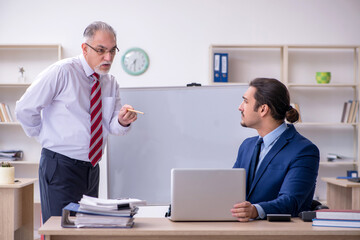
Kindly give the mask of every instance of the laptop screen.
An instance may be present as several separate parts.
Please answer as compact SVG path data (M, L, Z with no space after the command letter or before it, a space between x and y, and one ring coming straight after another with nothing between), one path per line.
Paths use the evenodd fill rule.
M238 219L233 217L230 211L234 204L245 201L246 195L246 174L245 169L171 169L171 214L170 219L174 221L234 221Z

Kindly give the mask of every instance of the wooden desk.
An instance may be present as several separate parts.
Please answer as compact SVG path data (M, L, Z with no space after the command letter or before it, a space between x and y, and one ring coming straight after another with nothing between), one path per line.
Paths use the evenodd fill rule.
M360 240L360 229L348 228L312 227L312 222L304 222L296 217L290 222L270 222L262 220L244 223L236 222L173 222L165 218L136 218L134 227L130 229L79 229L61 228L60 223L61 217L52 217L39 229L39 233L45 235L47 240L82 240L93 240L97 239L104 240L144 239L151 240L179 240L184 239L189 240L200 239L204 240L223 239L227 240L234 239L258 240L263 239L267 240L272 239L283 240L287 239L295 240L299 239L304 240L331 240L333 239Z
M34 183L37 179L17 179L20 181L13 184L0 184L0 216L1 220L0 227L0 240L12 240L16 239L27 240L34 240L34 222L33 218L34 204Z
M327 178L320 178L327 183L327 205L332 209L345 209L360 210L360 183L351 182L345 179Z

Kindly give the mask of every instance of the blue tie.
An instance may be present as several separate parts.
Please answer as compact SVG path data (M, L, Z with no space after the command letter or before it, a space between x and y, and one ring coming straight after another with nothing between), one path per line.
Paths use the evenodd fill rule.
M249 192L254 178L257 166L259 161L259 157L261 148L261 144L263 143L263 138L259 138L254 149L254 151L251 160L248 174L247 183L247 196Z

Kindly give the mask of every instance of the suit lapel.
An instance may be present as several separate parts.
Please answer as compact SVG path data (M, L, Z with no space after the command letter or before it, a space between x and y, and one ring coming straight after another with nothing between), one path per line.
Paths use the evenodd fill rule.
M250 144L253 146L251 150L247 151L247 155L246 159L249 159L249 161L247 161L245 166L244 166L246 170L246 179L248 179L251 163L252 154L253 154L255 148L256 142L258 138L257 136L254 141L254 143Z
M295 127L294 129L293 125L288 125L289 128L283 133L275 144L267 154L264 158L256 174L250 189L248 197L249 198L253 191L259 180L263 175L268 166L274 158L278 153L280 151L288 144L289 140L293 137L296 132Z

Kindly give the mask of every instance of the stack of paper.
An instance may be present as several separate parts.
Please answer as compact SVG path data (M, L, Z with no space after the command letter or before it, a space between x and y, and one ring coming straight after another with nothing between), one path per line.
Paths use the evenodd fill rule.
M106 216L106 217L99 215L93 215L77 213L76 216L75 224L79 227L98 227L96 228L105 227L110 227L108 228L115 227L120 227L118 228L125 227L132 227L134 223L133 219L135 218L131 217L118 217Z
M23 157L23 151L19 150L0 150L0 159L3 160L12 161L17 160L21 160Z
M118 212L122 210L124 211L128 211L137 209L137 205L138 206L146 205L146 201L142 200L129 198L123 199L102 199L83 195L83 197L79 202L81 211L82 210L91 210L95 211Z
M74 223L76 227L92 227L96 228L100 227L132 227L134 223L133 216L138 212L138 206L143 205L147 205L145 201L137 199L102 199L91 197L84 195L78 204L72 202L63 209L69 211L76 212L76 217Z

